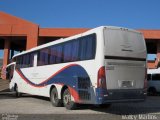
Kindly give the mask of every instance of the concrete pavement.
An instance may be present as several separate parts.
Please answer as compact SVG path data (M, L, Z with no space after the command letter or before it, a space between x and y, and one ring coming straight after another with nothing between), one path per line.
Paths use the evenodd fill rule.
M66 117L68 119L75 119L79 116L81 118L93 119L93 118L97 120L97 119L101 120L102 117L103 119L107 118L111 120L118 120L118 119L122 120L122 116L123 118L128 120L125 115L131 115L136 116L143 115L147 116L150 115L154 115L158 118L156 120L160 120L160 97L158 96L149 96L145 102L137 103L115 103L109 108L102 108L91 105L82 105L76 110L67 110L63 107L53 107L50 102L49 98L41 97L30 95L26 95L26 94L19 98L15 98L13 93L9 92L1 92L0 97L0 114L2 115L6 114L11 115L18 115L22 120L26 120L26 117L31 120L32 116L35 120L41 119L39 120L44 119L44 115L46 120L53 118L56 120L62 119ZM77 120L79 120L78 117Z
M160 120L160 96L148 96L145 102L135 103L115 103L109 108L103 108L97 107L93 105L80 105L78 109L76 110L67 110L63 107L53 107L50 102L49 98L42 97L31 95L25 94L24 93L22 97L18 98L14 97L14 92L10 92L7 90L9 85L9 81L0 80L0 120L6 120L5 117L8 120L12 119L13 120L27 120L31 119L36 120L75 120L73 119L80 120L84 119L88 120L92 119L93 120L105 120L103 119L112 120L129 120L127 119L134 120L150 120L148 119L156 120Z
M6 90L9 89L9 81L7 80L0 79L0 91Z

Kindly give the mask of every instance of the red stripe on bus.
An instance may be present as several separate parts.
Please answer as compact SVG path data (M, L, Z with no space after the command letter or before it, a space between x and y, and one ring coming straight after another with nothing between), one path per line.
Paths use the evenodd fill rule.
M42 84L50 80L50 79L58 74L67 68L72 66L76 66L78 64L72 64L68 65L64 67L55 73L47 79L44 81L38 84ZM75 102L78 102L79 100L79 96L77 91L71 87L68 86L69 90L71 94L74 98ZM25 76L20 73L22 72L20 72L17 70L16 69L17 72L25 82L29 83L31 86L36 87L43 87L47 85L48 84L42 85L44 86L39 86L35 84L35 85L28 82L30 80L28 80L24 77ZM63 83L57 83L55 84L63 85Z
M68 86L70 93L74 98L75 102L79 102L79 95L77 91L71 87Z
M40 83L39 84L39 85L44 83L48 81L55 76L67 68L71 67L72 66L77 66L79 64L72 64L68 65L64 67L55 73L47 79ZM17 73L21 76L22 79L31 85L35 87L42 87L46 86L46 84L42 86L39 86L34 83L32 84L27 81L29 81L31 80L27 80L24 76L25 75L22 75L16 68ZM35 84L35 85L34 86L34 84Z
M72 64L68 65L64 67L51 76L46 80L38 84L42 84L48 81L55 76L67 68L71 67L72 66L77 66L79 64Z

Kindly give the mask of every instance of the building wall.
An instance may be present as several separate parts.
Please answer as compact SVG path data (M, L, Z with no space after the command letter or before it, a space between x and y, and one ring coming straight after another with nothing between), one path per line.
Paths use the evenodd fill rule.
M4 59L0 58L0 68L3 64L3 60Z
M30 49L38 45L42 44L46 42L53 41L57 39L66 37L81 33L85 32L86 31L90 29L86 28L40 28L39 25L33 23L14 16L7 14L3 12L0 12L0 40L4 39L4 44L2 48L0 48L0 49L4 49L4 54L3 65L7 65L8 63L9 56L11 47L11 42L9 38L11 37L16 39L17 36L21 36L25 38L26 40L26 50ZM146 43L148 39L152 41L152 40L156 41L157 53L156 51L157 57L156 61L148 61L148 66L149 68L153 68L157 67L158 63L160 59L160 30L144 30L142 29L138 31L140 31L143 33L146 41ZM0 42L1 44L1 40Z

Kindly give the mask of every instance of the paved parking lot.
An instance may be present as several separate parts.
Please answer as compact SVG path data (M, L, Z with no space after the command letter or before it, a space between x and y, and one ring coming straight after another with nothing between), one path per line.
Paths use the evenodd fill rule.
M52 106L48 98L34 96L32 95L26 95L26 93L23 97L19 98L15 98L12 92L0 92L0 114L3 115L7 113L8 114L19 115L19 118L23 118L24 119L32 117L39 119L42 118L48 119L53 117L54 115L56 119L59 115L59 118L63 119L64 115L69 117L68 119L75 117L78 115L85 118L85 117L93 119L94 118L102 119L107 117L108 119L115 120L120 119L124 119L125 115L132 115L137 116L143 114L143 115L147 115L151 114L156 116L156 119L160 119L160 96L149 96L145 102L137 103L115 103L109 108L101 108L91 105L83 105L76 110L67 110L63 107L52 107ZM128 116L126 117L130 117L132 116ZM100 116L102 117L97 117ZM80 117L76 118L77 119Z
M22 97L18 98L14 97L14 93L7 90L8 86L8 82L7 81L3 81L1 80L0 82L3 82L0 87L0 120L18 120L26 120L30 119L39 120L51 120L49 119L58 120L63 120L65 119L70 120L74 119L79 120L85 119L100 120L108 119L106 120L126 120L130 119L131 120L160 120L160 96L148 96L145 102L137 103L115 103L109 108L102 108L91 105L82 105L76 110L67 110L63 107L53 107L50 102L48 98L24 94Z
M8 80L4 80L0 79L0 91L2 91L8 88L9 86L9 81Z

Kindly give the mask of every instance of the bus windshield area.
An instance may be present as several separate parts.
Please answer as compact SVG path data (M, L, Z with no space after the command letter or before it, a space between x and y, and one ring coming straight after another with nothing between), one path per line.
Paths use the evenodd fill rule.
M156 81L160 81L160 74L147 74L147 80L150 81L151 80Z

